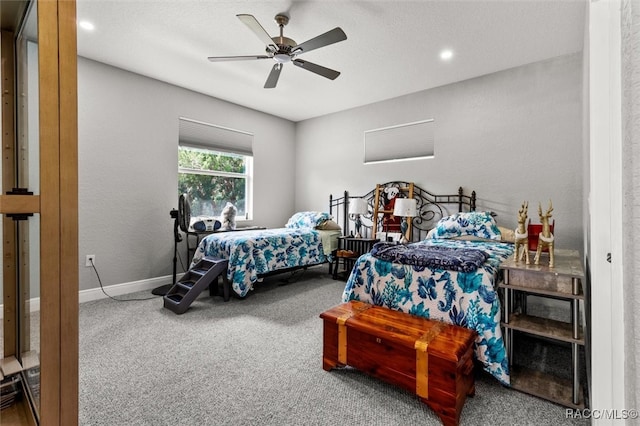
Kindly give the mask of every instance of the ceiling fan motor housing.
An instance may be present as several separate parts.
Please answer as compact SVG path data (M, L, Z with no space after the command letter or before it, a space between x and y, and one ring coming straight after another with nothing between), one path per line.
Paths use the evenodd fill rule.
M280 50L285 49L289 50L290 51L293 47L297 46L297 43L293 40L287 37L283 37L277 36L272 38L272 39L277 46L278 46Z
M275 42L279 49L273 54L273 59L278 63L287 63L291 61L292 57L292 50L296 45L295 41L289 38L285 37L272 37L273 41ZM268 54L269 52L268 48L267 50Z

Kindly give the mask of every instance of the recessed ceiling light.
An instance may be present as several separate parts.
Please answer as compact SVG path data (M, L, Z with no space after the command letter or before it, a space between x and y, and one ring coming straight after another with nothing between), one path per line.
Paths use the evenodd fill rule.
M453 56L453 51L449 49L444 49L446 50L441 51L440 56L441 59L447 61L445 60L450 60Z
M90 31L94 30L95 27L94 24L88 21L80 21L79 24L80 27L86 30Z

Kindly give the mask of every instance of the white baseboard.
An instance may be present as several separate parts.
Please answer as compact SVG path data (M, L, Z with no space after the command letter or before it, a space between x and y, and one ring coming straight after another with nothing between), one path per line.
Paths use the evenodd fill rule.
M172 280L172 276L163 276L165 277L160 277L119 284L112 285L104 287L104 291L110 296L117 296L142 291L150 290L163 285L171 284ZM79 293L79 301L80 303L107 298L100 287L86 290L81 290ZM181 274L178 274L177 279L181 278Z
M160 277L106 286L103 289L109 295L113 297L142 291L150 290L163 285L171 284L172 280L172 275ZM102 289L99 287L79 291L79 303L87 302L107 298ZM31 312L38 312L40 309L40 297L27 300L27 309ZM0 305L0 319L3 319L3 305ZM181 278L182 274L178 274L177 279Z

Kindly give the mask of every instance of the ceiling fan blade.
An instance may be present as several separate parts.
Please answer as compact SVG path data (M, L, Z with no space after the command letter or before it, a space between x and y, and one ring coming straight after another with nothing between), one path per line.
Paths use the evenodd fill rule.
M300 54L305 53L318 48L342 41L347 39L346 35L342 29L337 27L329 31L316 37L302 43L293 48L292 53L296 54Z
M261 59L269 59L272 57L265 55L252 55L247 56L228 56L212 57L208 57L208 60L213 62L232 61L252 60Z
M340 74L340 72L318 65L310 62L298 59L293 59L293 64L297 66L317 74L332 80L336 79Z
M237 16L249 29L253 31L260 40L274 53L277 49L271 37L261 25L253 15L247 14L239 14L235 16Z
M281 71L284 65L280 63L276 63L272 68L272 69L265 83L264 88L275 88L277 84Z

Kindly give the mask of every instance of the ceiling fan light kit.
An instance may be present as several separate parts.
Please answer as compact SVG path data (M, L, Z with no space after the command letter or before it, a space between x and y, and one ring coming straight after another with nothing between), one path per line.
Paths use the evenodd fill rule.
M299 67L329 79L333 80L339 76L340 72L306 61L296 58L300 55L319 48L345 40L347 36L341 28L337 27L298 45L294 40L283 36L283 28L289 21L288 15L282 14L275 15L275 20L281 30L279 36L271 37L253 15L241 14L236 16L265 44L266 55L236 56L208 57L209 61L213 62L264 59L271 59L275 62L263 88L275 88L284 64L291 62Z

